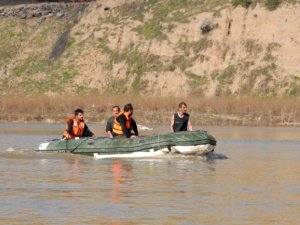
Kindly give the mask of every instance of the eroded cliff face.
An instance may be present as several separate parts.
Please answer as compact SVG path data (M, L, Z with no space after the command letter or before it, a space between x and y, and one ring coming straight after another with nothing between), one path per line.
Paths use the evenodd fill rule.
M48 16L43 20L9 17L1 19L1 54L7 56L1 60L0 80L2 92L6 92L10 89L19 92L37 92L50 93L73 92L89 92L138 93L144 95L190 95L209 96L232 95L260 95L265 96L300 95L300 74L299 70L300 56L300 4L282 5L274 11L270 11L258 4L248 8L234 7L228 2L218 3L218 1L182 1L175 4L171 1L102 1L98 0L89 4L85 11L72 10L62 16ZM61 54L53 58L53 49L60 45ZM68 33L64 39L60 39L61 35Z

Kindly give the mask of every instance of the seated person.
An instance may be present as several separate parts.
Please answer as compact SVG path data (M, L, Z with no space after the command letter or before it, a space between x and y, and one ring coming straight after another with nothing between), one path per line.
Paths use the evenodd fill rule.
M114 122L115 118L119 115L120 111L120 107L118 106L113 106L112 109L112 114L113 114L108 120L106 126L106 132L109 138L113 138L113 130Z
M171 120L171 131L173 132L188 131L186 130L193 131L190 119L190 115L187 112L187 105L185 102L181 102L178 106L178 112L172 115Z
M119 114L115 119L114 121L113 132L113 136L124 136L128 138L134 137L138 136L138 131L136 123L132 117L133 112L133 108L131 104L129 103L124 106L124 111Z
M85 123L83 117L83 110L79 109L76 109L74 113L75 115L68 118L67 117L66 124L66 128L64 132L63 139L66 140L70 139L74 139L77 137L90 137L95 135L90 131L88 127Z

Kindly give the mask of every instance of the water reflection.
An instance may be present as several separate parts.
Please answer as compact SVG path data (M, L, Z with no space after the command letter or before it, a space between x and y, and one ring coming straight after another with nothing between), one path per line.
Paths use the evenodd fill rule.
M121 185L129 179L132 168L130 165L130 164L123 162L125 161L118 160L114 160L112 164L111 163L112 181L112 188L110 194L110 195L112 202L120 202L121 200L121 194L126 192L127 191L122 189L122 187L125 185Z
M65 167L65 171L70 171L70 176L68 180L66 181L73 183L79 183L81 182L80 175L80 159L78 158L71 160L66 160Z

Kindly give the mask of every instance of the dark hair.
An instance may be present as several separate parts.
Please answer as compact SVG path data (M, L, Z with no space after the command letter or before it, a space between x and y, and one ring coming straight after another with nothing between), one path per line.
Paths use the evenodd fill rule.
M180 109L182 106L186 106L188 105L184 102L180 102L178 106Z
M74 112L75 116L76 116L80 113L84 113L82 109L76 109Z
M114 106L110 109L114 110L112 109L117 108L118 110L119 111L120 111L120 107L117 105Z
M125 105L124 108L124 112L128 112L129 110L133 110L133 108L132 104L129 103Z

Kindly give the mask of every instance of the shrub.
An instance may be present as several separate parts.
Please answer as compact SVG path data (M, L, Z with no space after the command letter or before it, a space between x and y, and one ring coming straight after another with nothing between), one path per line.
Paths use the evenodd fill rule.
M281 0L266 0L265 5L268 10L273 10L277 9L280 5L281 4Z
M235 5L235 7L239 5L244 6L242 7L248 8L253 2L253 0L233 0L232 3L234 7Z
M147 39L158 39L163 40L161 39L166 39L166 35L164 33L163 35L163 30L162 26L158 20L152 19L151 19L143 25L141 25L134 29L140 34L140 35Z

